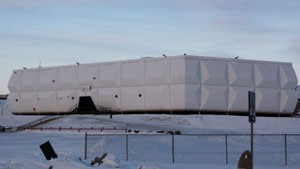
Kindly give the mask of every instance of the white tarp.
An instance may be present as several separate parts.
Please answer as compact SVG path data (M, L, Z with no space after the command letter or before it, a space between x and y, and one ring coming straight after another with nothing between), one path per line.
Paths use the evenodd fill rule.
M10 92L9 105L12 112L28 113L45 112L68 112L75 108L80 96L91 96L96 105L111 108L117 111L158 111L162 110L167 111L200 111L247 112L248 108L248 91L254 91L257 95L256 106L258 113L292 113L296 105L297 98L295 89L298 81L292 65L288 63L257 61L208 57L186 56L176 56L174 57L152 58L125 61L89 64L21 70L15 70L11 77L8 85ZM42 94L42 91L48 91L48 94Z

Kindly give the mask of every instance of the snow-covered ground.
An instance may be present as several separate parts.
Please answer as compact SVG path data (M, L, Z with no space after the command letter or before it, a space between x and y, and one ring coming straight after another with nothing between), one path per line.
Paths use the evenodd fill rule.
M147 136L139 136L129 135L128 138L129 161L126 161L125 136L102 136L100 137L88 136L88 159L84 161L84 132L70 131L56 131L38 130L36 131L28 131L13 133L0 133L0 168L8 169L9 168L33 168L47 168L54 165L54 169L63 168L97 168L90 165L91 160L97 156L101 156L105 152L109 153L104 165L98 168L111 168L116 165L123 169L138 169L141 165L143 169L183 169L181 168L218 169L237 168L238 159L242 152L249 149L249 136L228 136L228 160L229 164L225 166L225 141L224 136L192 136L174 135L175 155L175 164L172 163L171 148L171 135ZM42 127L100 127L109 128L113 127L139 130L143 133L154 132L158 130L179 130L184 134L242 134L240 133L248 134L250 130L248 121L248 117L234 116L194 115L183 116L181 115L115 115L111 120L108 116L82 115L67 116L43 125ZM267 169L271 168L275 169L280 168L295 169L300 167L300 137L294 136L288 136L288 166L284 166L284 137L280 136L258 136L254 138L255 164L254 168ZM282 134L300 134L300 118L280 118L258 117L254 127L255 133ZM47 161L40 150L39 145L49 140L58 155L58 159ZM18 124L26 123L31 120L30 117L17 116L9 115L15 118L20 118ZM13 125L18 125L8 119L0 117L0 125L6 124Z

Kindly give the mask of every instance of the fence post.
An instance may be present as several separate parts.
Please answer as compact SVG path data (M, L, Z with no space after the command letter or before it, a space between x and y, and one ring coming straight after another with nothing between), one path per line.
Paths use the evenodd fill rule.
M128 161L128 134L126 134L126 161Z
M225 149L226 157L225 155L226 160L224 161L226 161L226 165L228 165L228 136L229 135L225 134Z
M174 134L172 134L172 163L176 162L175 161L174 154Z
M85 132L85 140L84 153L84 158L86 161L87 157L87 132Z
M284 142L285 156L285 165L287 166L288 165L287 160L287 136L285 133L284 138Z

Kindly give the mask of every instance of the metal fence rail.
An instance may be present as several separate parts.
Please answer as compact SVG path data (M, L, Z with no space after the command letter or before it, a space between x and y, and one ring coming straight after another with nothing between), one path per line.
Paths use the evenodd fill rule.
M176 145L182 139L190 141L189 143L193 143L198 141L199 139L204 137L213 138L213 137L218 138L218 143L224 142L224 149L219 151L224 151L224 160L225 164L229 164L229 152L230 150L228 146L230 138L232 140L236 137L241 137L241 140L243 140L243 144L240 148L246 150L248 146L246 142L250 143L249 138L250 140L250 134L183 134L179 135L167 134L124 134L120 133L110 134L91 134L85 133L84 158L87 159L88 153L88 141L94 138L112 137L116 137L120 138L116 144L120 147L119 151L125 151L125 160L128 161L129 159L129 139L131 142L138 143L139 139L136 138L146 137L148 138L144 140L152 139L158 136L165 138L161 139L166 143L170 143L170 147L168 144L168 148L170 148L170 159L172 163L175 163L176 158L175 157L176 155L180 156L184 156L177 153L175 151L176 148L179 149L180 147L176 147ZM254 134L254 138L257 138L257 142L255 146L259 146L263 149L267 148L271 149L267 153L271 154L277 151L282 151L282 156L284 160L284 165L288 165L288 145L289 137L294 142L300 145L299 141L292 138L292 137L296 137L300 140L300 134ZM264 145L264 137L268 140L272 140L276 145L273 147L270 145ZM283 144L281 149L277 144L282 142ZM300 154L300 149L296 150L292 149L298 154ZM211 144L208 138L207 143ZM113 144L113 143L110 142L106 145ZM233 147L236 143L231 143ZM143 149L144 144L140 144ZM157 143L154 142L153 144L158 144L159 140ZM239 154L237 153L234 155L236 156ZM271 138L273 137L278 139ZM97 141L94 143L98 143ZM211 156L214 154L210 154ZM135 150L138 151L138 149ZM254 153L255 156L255 150Z
M59 131L59 132L64 130L71 131L79 131L77 132L84 131L100 131L98 132L107 131L120 131L127 132L127 128L112 128L96 127L89 127L91 128L83 127L31 127L27 128L23 128L23 130L35 130L44 131L46 130Z

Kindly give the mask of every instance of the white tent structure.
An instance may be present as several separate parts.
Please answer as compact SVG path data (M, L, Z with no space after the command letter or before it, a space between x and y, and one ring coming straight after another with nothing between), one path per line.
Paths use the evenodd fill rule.
M193 56L172 56L174 57L151 58L144 58L133 60L87 64L80 64L65 66L14 70L8 85L9 91L9 107L13 114L33 114L66 113L71 112L76 106L81 96L91 96L95 105L111 108L115 112L175 112L192 112L196 113L207 112L240 113L246 113L248 109L248 91L256 91L256 105L257 113L288 114L293 113L297 102L297 94L295 90L298 81L291 63L272 62L222 58Z

